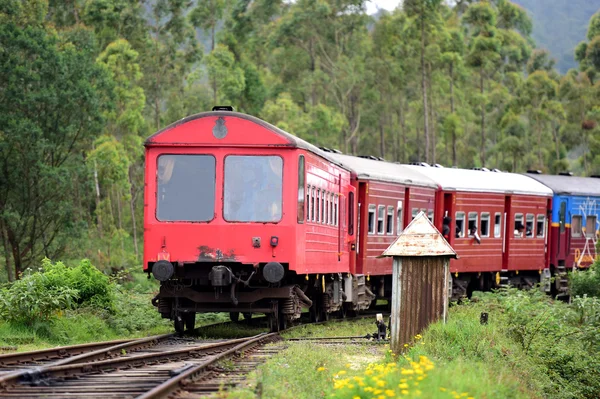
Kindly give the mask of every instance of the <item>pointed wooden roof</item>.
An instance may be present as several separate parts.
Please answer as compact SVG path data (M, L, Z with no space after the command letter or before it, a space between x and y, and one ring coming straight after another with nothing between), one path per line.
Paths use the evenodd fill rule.
M382 257L391 256L444 256L456 258L458 257L456 253L443 236L429 220L424 212L420 212L411 222L391 245L383 252Z

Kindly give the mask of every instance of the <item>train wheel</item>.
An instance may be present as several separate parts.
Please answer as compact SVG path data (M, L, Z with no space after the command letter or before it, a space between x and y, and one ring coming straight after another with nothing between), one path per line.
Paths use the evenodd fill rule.
M238 322L239 321L239 317L240 313L238 312L231 312L229 313L230 317L230 320L234 322Z
M195 312L184 313L185 329L189 332L190 332L194 330L195 326L196 316Z
M174 319L174 325L175 331L179 334L183 334L185 325L184 320L180 314L177 314Z

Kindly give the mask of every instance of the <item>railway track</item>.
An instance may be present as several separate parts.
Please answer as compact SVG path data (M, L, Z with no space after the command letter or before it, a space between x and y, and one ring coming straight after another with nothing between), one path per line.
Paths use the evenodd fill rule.
M172 397L191 398L202 397L226 388L243 383L247 374L275 354L286 348L287 344L278 333L262 333L250 337L220 340L212 340L169 334L137 340L113 341L14 354L2 356L7 367L13 367L0 376L0 398L155 398ZM353 343L363 337L311 338L320 344L334 344ZM286 331L305 326L299 325L290 328ZM372 317L372 315L362 315L357 318ZM201 333L204 326L194 332ZM273 342L277 344L264 346Z

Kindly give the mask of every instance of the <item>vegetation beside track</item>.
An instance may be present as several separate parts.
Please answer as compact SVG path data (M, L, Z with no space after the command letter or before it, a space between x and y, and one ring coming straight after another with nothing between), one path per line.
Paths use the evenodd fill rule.
M147 280L145 274L122 272L116 276L106 276L86 260L73 267L69 267L59 262L55 263L45 260L37 271L29 270L24 273L21 279L0 289L0 346L5 350L16 350L20 351L40 349L60 345L70 345L89 342L117 339L140 337L171 332L173 328L170 321L162 319L151 303L152 298L158 290L158 284L153 280ZM212 323L225 320L226 315L218 314L198 315L197 325Z
M447 325L435 323L408 345L404 354L392 354L387 345L360 345L328 346L309 341L289 341L289 348L261 366L249 379L255 385L222 395L231 398L319 398L365 398L412 397L436 398L597 398L600 394L600 348L597 338L600 333L600 302L594 298L576 298L571 305L552 300L538 290L520 291L510 289L499 293L476 296L471 302L452 307ZM344 336L365 334L374 331L374 320L361 320L321 326L309 326L292 332L287 336ZM480 324L481 311L489 314L488 324Z

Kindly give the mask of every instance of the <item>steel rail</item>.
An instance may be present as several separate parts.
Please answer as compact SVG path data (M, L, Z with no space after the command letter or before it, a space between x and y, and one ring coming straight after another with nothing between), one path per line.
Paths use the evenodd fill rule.
M263 341L270 341L279 336L279 333L264 333L254 337L246 338L246 341L224 352L220 353L212 358L187 370L180 374L166 381L144 394L137 397L137 399L150 399L163 398L177 390L182 386L192 382L208 367L245 349L247 349Z

